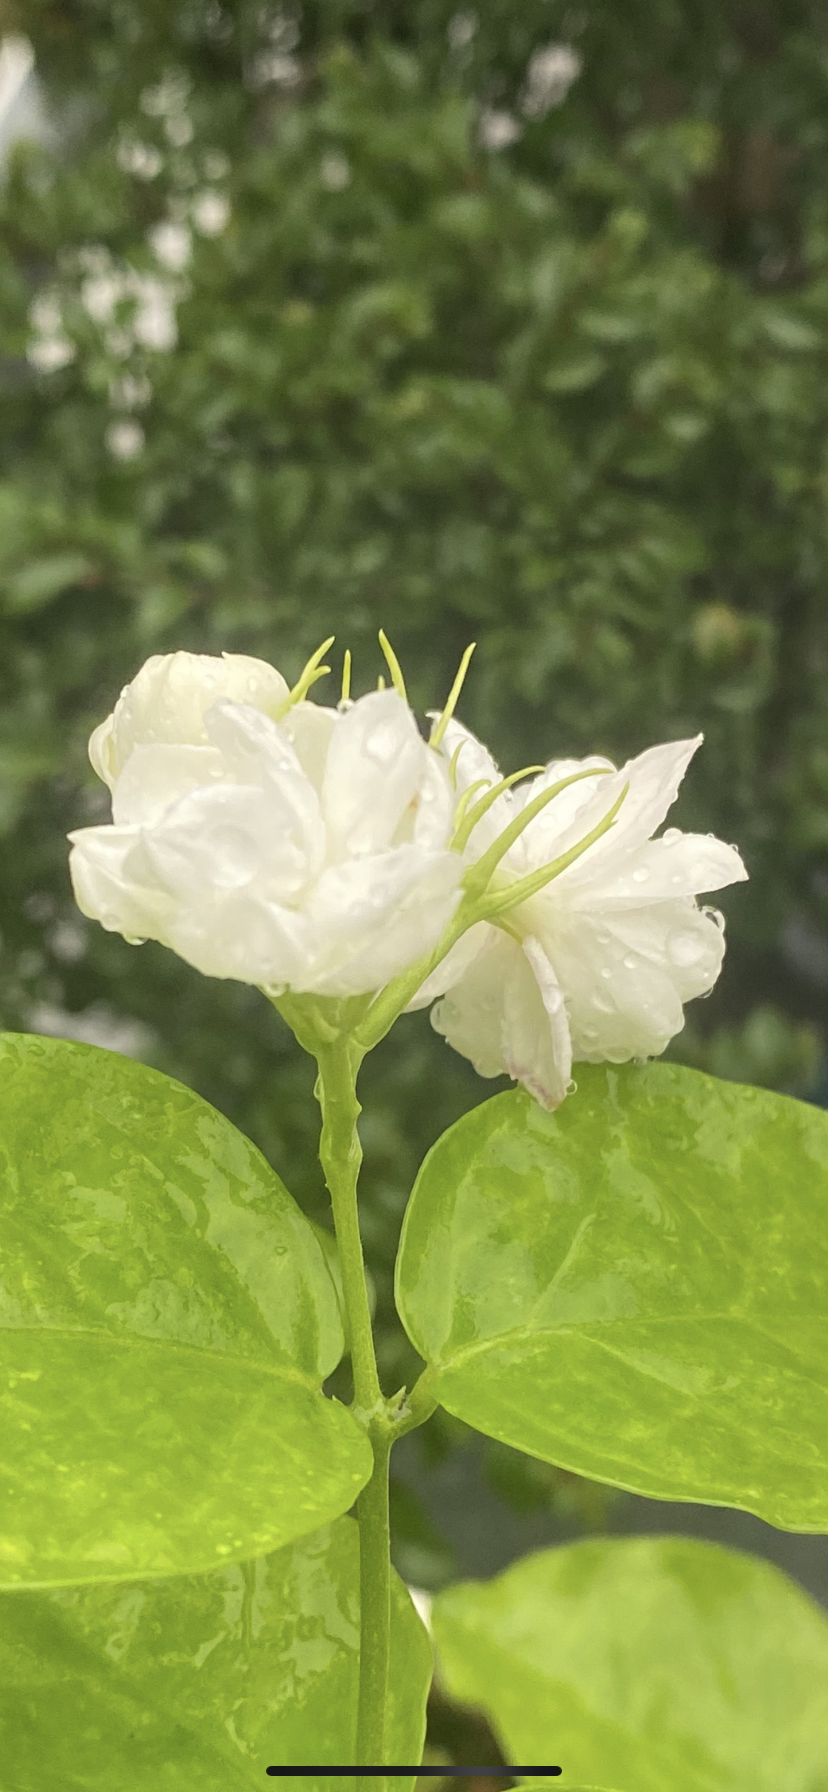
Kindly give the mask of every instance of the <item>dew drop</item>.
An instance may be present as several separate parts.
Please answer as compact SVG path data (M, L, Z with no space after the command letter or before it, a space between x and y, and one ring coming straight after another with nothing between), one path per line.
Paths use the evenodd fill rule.
M249 676L246 682L246 689L251 695L255 694L258 688L258 679L254 676Z
M612 969L608 966L602 966L600 972L601 977L606 980L609 980L612 976Z
M705 944L696 934L688 932L676 932L669 936L666 949L668 957L673 964L681 968L688 968L698 963L705 955Z
M597 1041L598 1037L598 1029L593 1026L585 1026L582 1030L582 1035L585 1041L591 1044Z
M632 873L632 878L635 883L642 884L648 880L650 875L650 871L648 867L642 866L635 869Z
M665 830L662 837L663 841L668 844L673 842L681 837L681 830L672 827Z
M637 967L638 961L635 955L630 952L623 957L623 965L625 969L632 971Z

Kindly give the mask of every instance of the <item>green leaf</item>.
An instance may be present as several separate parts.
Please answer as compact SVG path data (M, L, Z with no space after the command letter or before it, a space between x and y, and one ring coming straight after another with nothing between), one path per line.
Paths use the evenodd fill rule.
M828 1785L828 1621L816 1605L774 1566L742 1554L682 1537L589 1540L528 1556L487 1585L471 1583L443 1591L434 1601L433 1624L442 1676L451 1696L484 1708L509 1760L559 1763L566 1777L628 1792L784 1792L826 1792Z
M0 1585L51 1585L204 1571L272 1550L347 1510L372 1470L371 1447L348 1411L318 1391L342 1354L343 1338L334 1287L312 1229L261 1155L228 1121L183 1086L122 1056L66 1041L9 1035L0 1037L0 1151L4 1269L0 1303L0 1378L5 1488Z
M654 1497L743 1507L780 1526L803 1531L828 1529L828 1115L813 1107L758 1089L722 1083L673 1064L578 1067L579 1088L551 1115L522 1093L504 1093L469 1113L437 1143L423 1165L406 1215L397 1270L398 1306L410 1338L429 1364L432 1392L449 1411L492 1436L574 1472Z
M359 1550L356 1523L346 1518L268 1557L192 1578L0 1596L0 1745L8 1792L41 1792L46 1762L50 1781L92 1792L184 1792L233 1792L266 1787L265 1767L342 1766L353 1758L358 1676ZM397 1575L392 1578L392 1621L387 1744L391 1762L406 1765L421 1761L431 1664L430 1641ZM322 1773L312 1781L313 1792L353 1792L352 1780ZM280 1782L292 1792L311 1792L308 1777L285 1775ZM413 1777L394 1781L404 1792L414 1785Z

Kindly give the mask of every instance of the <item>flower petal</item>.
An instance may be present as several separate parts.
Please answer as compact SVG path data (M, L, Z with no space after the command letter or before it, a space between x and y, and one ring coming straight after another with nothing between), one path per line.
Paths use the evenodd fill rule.
M447 725L439 750L449 766L456 759L454 776L457 799L474 784L482 784L471 803L485 795L483 780L490 789L499 783L502 775L496 763L483 744L453 717ZM464 858L468 862L480 857L509 824L515 815L515 797L510 789L500 795L473 830Z
M171 806L185 795L198 788L211 786L223 774L224 766L221 754L211 747L155 745L135 747L113 790L113 820L116 826L151 825L160 820Z
M410 842L376 855L366 855L326 869L306 902L307 912L315 930L317 967L311 987L320 993L344 995L374 991L398 975L435 946L457 906L462 865L457 855L449 852L435 853Z
M390 845L407 807L417 796L423 772L423 755L428 751L409 708L395 690L369 693L337 717L335 735L329 751L322 786L322 807L327 830L330 858L337 859L376 852Z
M122 691L112 715L94 731L89 744L89 757L98 775L113 789L133 749L138 745L171 744L202 745L208 742L203 719L211 705L222 699L245 703L268 714L276 714L288 697L287 683L273 666L249 656L226 654L218 657L181 652L150 657L132 681Z
M543 846L542 855L535 846L539 818L527 830L527 855L533 868L564 854L598 826L624 791L625 784L630 786L612 827L564 871L556 882L559 891L579 889L599 876L603 880L632 852L645 843L663 820L677 793L685 771L702 740L701 734L693 739L665 744L647 750L618 771L598 778L593 795L554 839L551 851L549 833L554 823L556 801L542 815L549 817L544 830L537 833L538 844Z
M184 904L207 900L210 894L255 884L259 895L280 904L296 899L308 881L310 871L303 823L278 787L262 788L225 784L191 793L170 809L160 824L143 832L141 844L160 884Z
M140 836L140 829L133 827L102 826L76 830L69 836L71 847L69 866L75 899L82 913L99 922L106 930L120 933L129 940L152 938L166 944L169 924L174 912L174 901L158 884L148 867L148 881L138 882L127 867Z
M493 931L493 937L465 975L432 1010L432 1024L458 1052L470 1059L480 1076L491 1077L505 1073L520 1081L544 1107L555 1108L564 1099L570 1079L571 1051L567 1018L562 994L546 954L537 939L526 940L522 947L507 935Z
M328 753L338 719L337 711L310 701L301 701L289 711L280 725L283 734L292 744L301 768L317 792L321 792Z
M453 986L463 977L480 954L496 935L496 931L488 922L476 922L468 929L449 951L434 971L424 982L407 1008L407 1012L417 1011L427 1006Z
M569 1025L563 996L552 967L540 943L531 936L523 940L523 962L506 986L504 1009L504 1053L509 1074L523 1085L543 1107L551 1110L560 1105L567 1093L571 1077L572 1051Z
M622 1062L634 1057L658 1056L684 1024L683 1003L710 990L718 977L724 952L723 923L715 911L699 909L692 898L593 915L583 912L568 916L558 912L544 935L544 943L566 996L576 1060Z
M307 988L313 960L312 930L304 913L268 902L249 888L218 893L210 899L180 906L171 924L167 942L180 956L204 974L221 978L234 978L278 995L288 988Z
M665 836L646 843L624 860L607 880L585 885L574 900L583 912L592 908L639 908L645 903L671 901L684 896L711 892L747 879L748 874L737 849L710 835L685 834L677 830L669 830Z

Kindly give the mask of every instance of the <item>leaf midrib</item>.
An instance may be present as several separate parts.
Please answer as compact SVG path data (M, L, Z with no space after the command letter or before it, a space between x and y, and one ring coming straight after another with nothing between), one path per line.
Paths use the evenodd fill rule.
M731 1312L698 1312L691 1314L660 1315L591 1320L554 1326L531 1327L524 1325L499 1332L459 1348L448 1357L423 1355L434 1373L460 1366L489 1351L511 1343L535 1344L543 1338L556 1339L569 1334L585 1334L604 1327L616 1330L632 1327L707 1323L719 1320L729 1321L757 1332L787 1354L792 1354L789 1346L766 1331L762 1324L748 1315ZM828 1326L828 1316L824 1313L807 1314L797 1313L784 1316L790 1319L817 1320ZM612 1344L599 1337L590 1337L589 1341L614 1354ZM803 1378L815 1379L802 1369ZM817 1382L817 1386L828 1385Z
M50 1325L38 1323L30 1326L0 1326L0 1337L30 1334L40 1337L47 1335L66 1338L85 1337L105 1340L107 1344L123 1350L164 1349L230 1364L245 1370L258 1369L276 1378L295 1382L312 1392L320 1392L322 1382L287 1363L275 1361L271 1364L249 1357L239 1356L234 1352L215 1350L173 1339L159 1338L137 1334L123 1337L99 1327L85 1326Z

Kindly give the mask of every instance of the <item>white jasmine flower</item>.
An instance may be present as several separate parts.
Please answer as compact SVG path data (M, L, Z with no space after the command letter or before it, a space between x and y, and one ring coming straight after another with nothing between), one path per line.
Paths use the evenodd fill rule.
M506 1073L522 1083L545 1107L556 1108L568 1091L573 1061L618 1062L660 1054L683 1025L683 1003L712 989L724 958L723 919L715 910L699 907L695 897L747 877L738 851L709 835L688 835L673 829L654 839L702 737L650 748L619 770L604 759L551 762L539 776L519 789L504 789L472 829L463 855L470 866L547 790L571 779L527 824L500 861L493 886L503 904L501 928L481 921L460 940L423 986L412 1007L442 996L431 1016L436 1029L486 1077ZM453 766L458 792L493 788L501 782L498 770L483 746L453 719L443 732L440 750ZM572 853L572 859L542 887L510 904L509 889ZM577 848L591 835L597 836L581 852Z
M458 904L462 861L449 847L454 801L446 764L421 738L407 702L398 690L378 691L333 711L303 700L320 656L316 655L293 694L273 667L237 655L216 659L180 653L149 660L89 742L92 764L113 792L113 825L75 831L70 864L77 902L84 913L131 939L158 939L206 974L254 983L274 996L288 990L343 997L376 990L434 948Z

